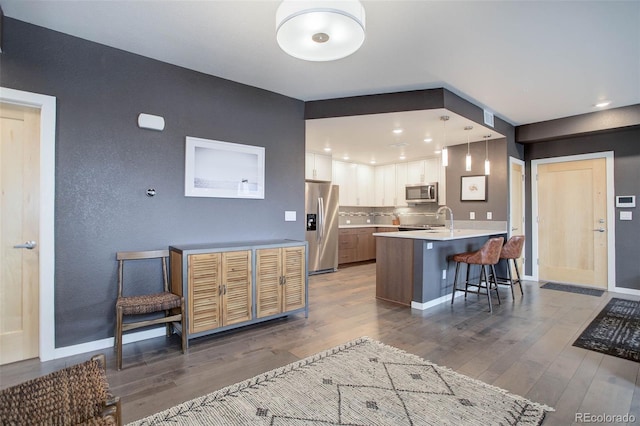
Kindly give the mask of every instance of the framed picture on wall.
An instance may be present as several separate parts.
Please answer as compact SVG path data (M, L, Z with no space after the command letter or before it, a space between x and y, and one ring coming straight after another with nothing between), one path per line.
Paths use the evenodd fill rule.
M197 197L241 198L264 199L265 163L265 148L261 147L190 137L186 137L185 170L185 196Z
M461 201L486 201L487 191L486 192L487 184L487 176L483 175L477 176L461 176L461 195L460 197Z

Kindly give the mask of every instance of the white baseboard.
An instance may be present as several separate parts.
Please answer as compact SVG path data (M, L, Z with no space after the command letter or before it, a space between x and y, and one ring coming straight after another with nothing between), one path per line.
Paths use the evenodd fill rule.
M610 291L617 293L632 295L636 296L640 296L640 290L618 287L614 287L614 289Z
M54 349L53 359L57 359L79 354L96 351L104 349L113 348L114 344L114 338L107 338L105 339L69 346ZM158 328L126 334L123 337L123 344L131 343L156 337L165 336L166 328L163 326Z
M423 303L412 301L411 306L412 309L425 310L429 308L445 302L451 300L451 295L446 295ZM460 297L465 293L459 292L461 293L457 293L455 297Z

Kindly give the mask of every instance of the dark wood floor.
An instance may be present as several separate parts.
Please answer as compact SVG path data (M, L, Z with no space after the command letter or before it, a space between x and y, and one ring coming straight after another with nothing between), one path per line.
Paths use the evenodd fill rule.
M512 299L508 288L501 288L503 303L488 314L485 300L470 296L468 301L458 298L453 306L446 302L423 312L375 300L375 264L365 264L342 269L336 273L310 277L310 317L296 316L215 336L192 340L188 354L181 355L177 335L170 339L158 338L124 346L124 370L115 371L115 356L108 350L108 377L112 392L122 398L125 422L133 421L174 405L361 336L367 336L415 354L441 365L555 408L545 419L544 425L565 425L574 423L576 413L607 414L633 414L640 423L640 363L625 360L574 347L572 343L611 297L635 298L630 296L609 294L599 297L542 289L534 282L525 283L525 296ZM43 363L33 360L0 367L0 386L5 387L89 358L91 353Z

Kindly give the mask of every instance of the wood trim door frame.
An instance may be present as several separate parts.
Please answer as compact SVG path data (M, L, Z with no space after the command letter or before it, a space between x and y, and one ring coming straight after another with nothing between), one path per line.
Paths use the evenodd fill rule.
M523 227L526 223L526 211L525 182L525 178L526 170L524 161L510 156L509 159L509 169L508 173L509 179L509 198L511 201L514 189L513 186L513 182L511 174L513 168L513 164L517 164L521 166L523 171L520 185L521 185L520 189L522 194L522 202L521 209L523 217L522 220ZM513 230L513 223L511 223L511 211L509 211L508 221L508 237L511 237ZM523 257L522 267L522 271L523 276L526 276L525 262ZM525 231L526 227L522 231L522 235L526 235Z
M602 152L532 160L531 165L532 172L531 176L532 220L532 278L537 281L539 277L539 270L537 260L539 256L538 237L538 222L537 218L538 206L538 187L537 178L539 165L544 164L557 163L573 161L597 159L604 158L606 166L607 216L607 287L608 291L616 291L615 280L615 206L614 181L614 151Z
M39 279L39 357L41 361L47 361L55 358L55 319L54 288L55 256L54 233L55 183L55 143L56 121L56 97L2 87L0 87L0 102L32 107L40 109L40 209L39 266L40 270Z

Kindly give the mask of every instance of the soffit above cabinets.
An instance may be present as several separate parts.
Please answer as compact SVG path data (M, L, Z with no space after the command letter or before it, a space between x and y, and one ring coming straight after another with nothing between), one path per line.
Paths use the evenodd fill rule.
M493 129L483 126L444 108L436 109L316 119L306 120L306 151L318 153L327 153L324 148L331 148L332 159L343 160L346 155L351 162L369 164L374 160L376 165L395 163L402 161L411 161L416 159L436 156L443 145L451 146L467 143L467 133L471 142L485 141L485 136L490 135L489 141L505 137ZM442 116L448 116L446 123L446 140L445 142ZM393 129L402 129L402 133L394 134ZM465 131L465 126L473 126L473 130ZM425 138L431 138L432 142L424 142ZM401 154L406 159L400 159Z

